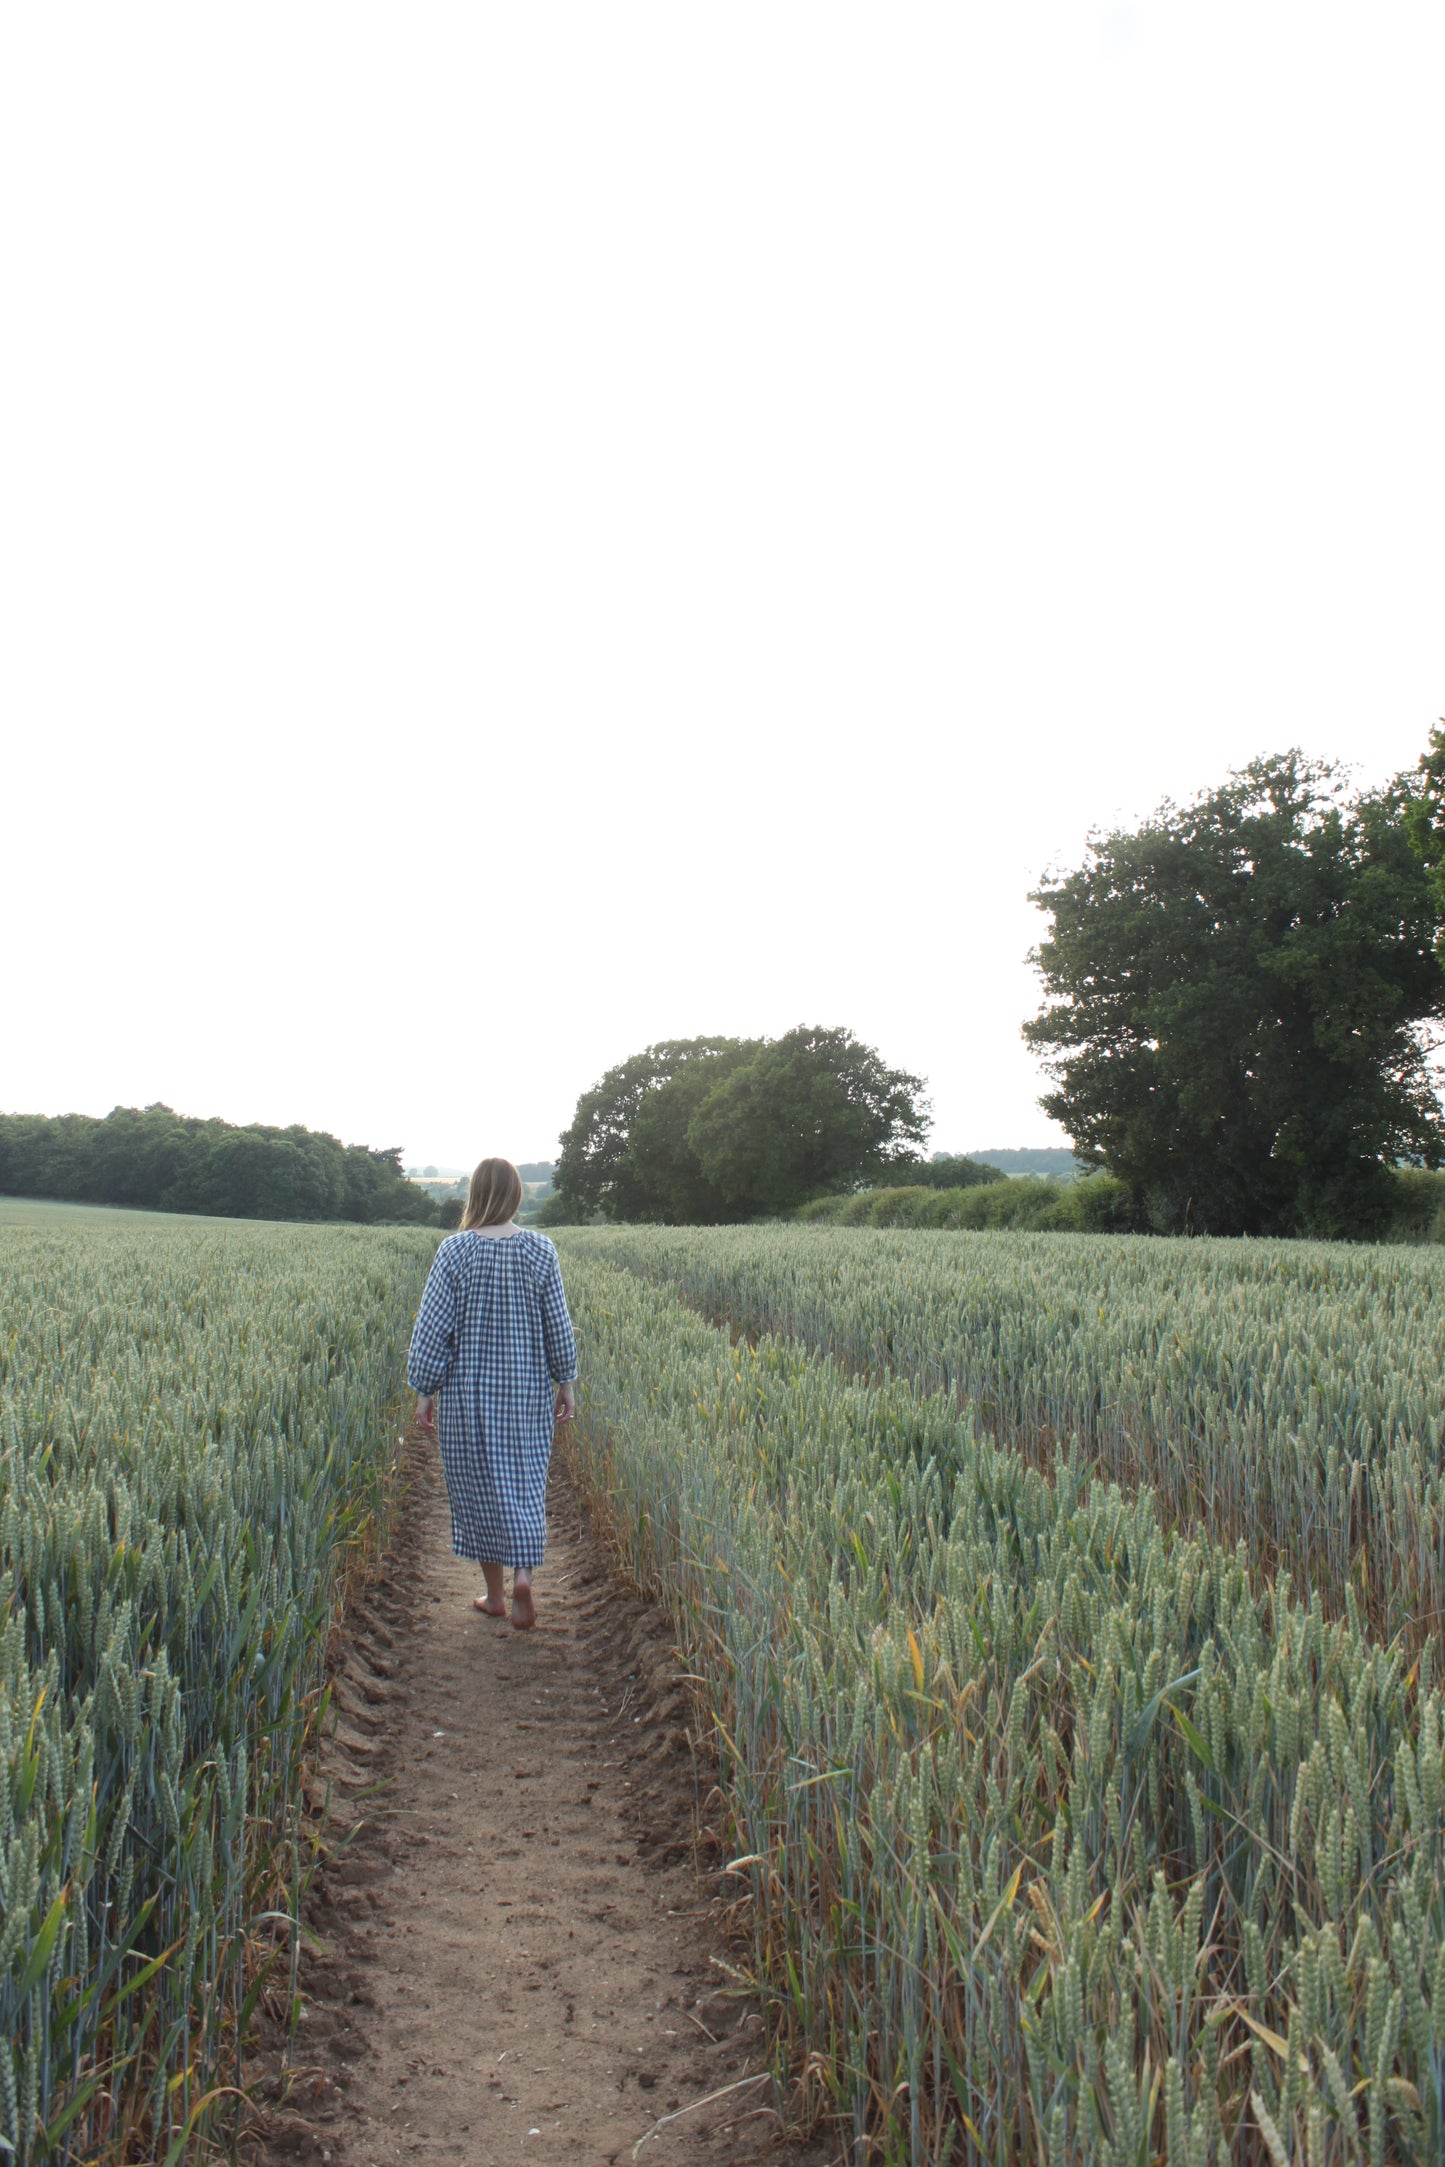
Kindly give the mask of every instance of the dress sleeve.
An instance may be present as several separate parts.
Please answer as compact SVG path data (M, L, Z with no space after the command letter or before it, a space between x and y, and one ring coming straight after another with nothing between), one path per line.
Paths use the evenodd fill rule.
M554 1246L549 1242L546 1246L544 1269L540 1287L544 1342L550 1375L554 1384L575 1382L577 1373L577 1349L564 1291L559 1260Z
M407 1374L410 1387L423 1395L434 1395L446 1384L452 1371L456 1350L456 1292L445 1249L440 1249L434 1259L421 1302L410 1345Z

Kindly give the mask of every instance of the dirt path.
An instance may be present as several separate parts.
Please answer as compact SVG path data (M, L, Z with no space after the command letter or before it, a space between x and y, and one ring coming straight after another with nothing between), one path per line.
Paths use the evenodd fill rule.
M359 1612L337 1681L338 1720L322 1774L331 1783L330 1834L358 1833L314 1885L308 1921L319 1942L302 1963L303 2014L289 2069L266 2078L257 2167L304 2159L361 2167L417 2162L629 2162L641 2138L640 2167L824 2161L827 2150L784 2146L757 2013L731 1989L694 1846L696 1784L685 1697L662 1621L619 1588L592 1546L561 1466L554 1461L548 1564L537 1580L539 1625L528 1635L473 1612L481 1575L451 1556L445 1499L431 1446L414 1443L399 1534Z

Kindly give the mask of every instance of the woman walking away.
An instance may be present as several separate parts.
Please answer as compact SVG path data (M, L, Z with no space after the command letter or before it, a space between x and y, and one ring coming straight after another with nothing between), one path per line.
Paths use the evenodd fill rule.
M426 1430L436 1427L450 1504L453 1552L482 1565L486 1594L475 1597L476 1608L491 1618L506 1616L503 1568L513 1568L512 1625L525 1630L536 1622L530 1575L544 1561L545 1495L554 1423L571 1421L575 1410L576 1348L555 1247L546 1237L511 1224L524 1192L516 1167L501 1158L487 1158L475 1168L459 1231L441 1243L433 1262L410 1345L407 1379L418 1395L417 1421Z

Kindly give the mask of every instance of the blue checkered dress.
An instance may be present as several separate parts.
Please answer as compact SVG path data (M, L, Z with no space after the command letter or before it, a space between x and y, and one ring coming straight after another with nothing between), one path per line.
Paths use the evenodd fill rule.
M532 1570L542 1563L545 1544L545 1494L553 1430L554 1385L575 1379L577 1358L556 1249L546 1237L526 1229L503 1238L468 1231L455 1234L439 1245L426 1286L409 1349L408 1380L423 1395L438 1394L438 1438L450 1503L454 1552L470 1560Z

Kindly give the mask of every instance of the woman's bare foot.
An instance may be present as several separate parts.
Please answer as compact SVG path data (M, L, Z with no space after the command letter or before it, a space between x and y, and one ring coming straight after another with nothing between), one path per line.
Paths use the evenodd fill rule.
M529 1582L514 1579L511 1613L512 1626L520 1631L530 1629L535 1623L535 1607Z
M484 1615L496 1619L504 1618L507 1614L504 1575L502 1564L483 1562L482 1567L485 1583L485 1594L474 1598L475 1608Z

